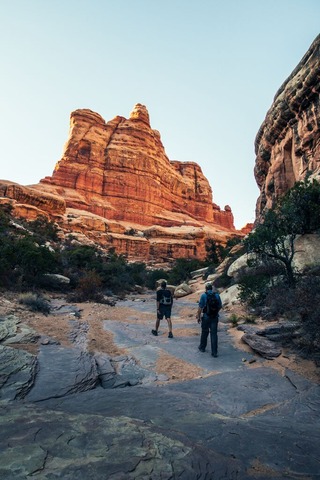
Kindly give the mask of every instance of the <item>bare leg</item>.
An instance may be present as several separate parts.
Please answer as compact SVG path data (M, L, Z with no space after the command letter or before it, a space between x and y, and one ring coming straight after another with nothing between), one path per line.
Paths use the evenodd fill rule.
M169 333L171 332L172 334L172 325L171 318L166 318L168 325Z
M155 326L155 330L158 332L159 327L160 323L160 320L157 315L157 318Z

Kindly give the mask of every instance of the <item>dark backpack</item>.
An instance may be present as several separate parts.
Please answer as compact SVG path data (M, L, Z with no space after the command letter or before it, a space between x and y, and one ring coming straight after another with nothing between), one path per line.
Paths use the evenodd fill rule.
M172 295L170 290L166 289L162 291L162 298L160 300L160 304L169 305L173 304L172 303Z
M206 310L206 314L210 317L216 317L221 307L220 301L215 293L207 295Z

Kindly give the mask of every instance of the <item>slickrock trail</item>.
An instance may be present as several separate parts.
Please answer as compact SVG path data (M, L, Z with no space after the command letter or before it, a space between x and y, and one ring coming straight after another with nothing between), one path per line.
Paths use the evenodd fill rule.
M176 300L173 309L174 339L167 338L166 322L162 321L158 338L151 335L155 317L155 303L154 292L117 302L116 307L83 304L78 319L77 310L56 300L56 315L48 317L25 315L24 331L36 329L40 336L40 350L36 357L19 348L11 339L11 346L0 344L1 371L0 478L18 480L32 477L44 479L109 479L113 480L142 479L238 479L320 479L320 387L316 380L297 373L288 355L268 362L252 352L248 347L240 348L235 335L231 334L227 320L222 313L219 329L219 358L212 358L209 351L202 353L198 351L200 328L194 319L198 301L195 294ZM23 357L14 356L11 352L23 352Z

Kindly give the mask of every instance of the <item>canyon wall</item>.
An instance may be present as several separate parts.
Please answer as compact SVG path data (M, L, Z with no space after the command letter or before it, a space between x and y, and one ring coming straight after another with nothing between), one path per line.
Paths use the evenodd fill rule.
M308 176L320 180L320 114L319 103L320 81L320 34L312 44L300 62L278 91L262 125L256 137L255 143L256 159L254 173L260 192L256 207L256 220L259 220L265 209L273 207L279 198L298 181L304 180Z

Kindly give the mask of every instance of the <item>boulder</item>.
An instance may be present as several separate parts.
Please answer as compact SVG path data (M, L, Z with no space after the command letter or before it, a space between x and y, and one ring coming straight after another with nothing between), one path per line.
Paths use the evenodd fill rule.
M202 268L195 271L192 271L190 274L193 279L196 278L201 277L208 271L209 267L204 267L206 268Z
M313 234L309 234L301 235L296 238L294 246L296 252L293 259L293 265L297 270L302 271L308 268L316 266L320 266L320 236L317 232Z
M245 333L241 338L243 342L247 344L255 351L264 358L268 359L272 359L282 354L282 350L271 341L255 334Z
M70 279L67 277L63 275L59 274L43 274L40 280L41 281L41 285L46 287L57 288L71 284L70 283Z
M223 306L225 307L229 305L239 303L239 299L238 296L239 292L239 288L237 284L235 284L223 291L220 295Z
M94 357L96 362L99 378L101 385L104 389L108 388L112 388L114 386L116 373L114 368L111 363L110 357L108 355L101 353L97 353Z
M66 348L60 345L55 345L50 344L46 345L41 345L38 360L39 370L37 374L37 380L26 397L28 401L34 402L52 398L57 398L79 392L83 392L95 388L99 380L98 376L97 365L93 357L88 353L83 351L79 348Z
M256 254L252 254L248 253L250 254L245 254L236 259L229 267L227 271L228 276L233 278L237 278L240 271L243 272L247 272L252 268L248 266L248 261L256 259Z
M0 318L0 342L1 342L7 339L16 335L17 330L17 326L20 322L20 321L16 316L12 315L8 315L8 316Z
M193 292L192 288L187 284L185 283L183 283L181 284L175 288L174 293L174 297L176 298L180 298L190 294Z
M0 345L0 396L1 400L10 401L17 399L23 399L32 387L34 383L37 369L37 357L25 351Z

